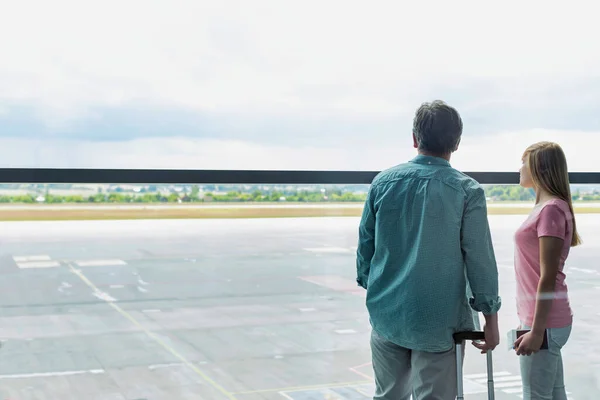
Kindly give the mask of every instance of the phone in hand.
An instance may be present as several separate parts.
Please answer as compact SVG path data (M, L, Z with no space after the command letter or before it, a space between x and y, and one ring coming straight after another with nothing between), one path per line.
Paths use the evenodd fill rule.
M514 350L514 344L518 338L531 330L516 329L512 329L514 330L509 331L507 336L507 340L508 350ZM544 335L542 344L540 350L548 350L548 337L547 330L544 330Z

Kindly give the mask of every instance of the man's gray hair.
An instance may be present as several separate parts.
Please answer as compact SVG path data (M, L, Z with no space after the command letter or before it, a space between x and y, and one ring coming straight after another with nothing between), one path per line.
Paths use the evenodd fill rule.
M413 132L417 141L418 149L424 151L437 155L445 155L454 152L460 142L463 126L461 118L458 112L452 107L440 100L436 100L430 103L423 103L416 112L413 123Z

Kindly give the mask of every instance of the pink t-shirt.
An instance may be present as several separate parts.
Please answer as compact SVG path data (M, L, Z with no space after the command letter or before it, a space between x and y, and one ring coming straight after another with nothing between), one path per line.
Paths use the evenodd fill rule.
M558 328L567 326L572 323L572 312L569 301L567 287L563 270L565 261L570 251L573 229L573 218L567 202L559 199L552 199L534 208L534 209L515 234L515 263L517 298L517 312L521 321L531 327L534 319L538 286L540 277L540 254L539 237L548 236L564 239L564 243L557 276L554 294L548 294L554 299L547 321L547 328Z

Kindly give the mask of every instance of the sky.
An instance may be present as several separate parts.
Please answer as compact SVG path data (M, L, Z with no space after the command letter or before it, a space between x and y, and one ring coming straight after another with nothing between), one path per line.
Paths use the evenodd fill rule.
M517 171L524 148L538 140L552 140L564 147L572 171L600 170L596 154L600 139L600 52L594 50L600 32L593 1L551 2L510 0L494 4L478 1L373 1L189 0L20 1L0 0L0 167L39 167L380 170L413 158L411 131L414 112L422 102L441 99L456 107L465 122L462 143L451 164L464 171Z

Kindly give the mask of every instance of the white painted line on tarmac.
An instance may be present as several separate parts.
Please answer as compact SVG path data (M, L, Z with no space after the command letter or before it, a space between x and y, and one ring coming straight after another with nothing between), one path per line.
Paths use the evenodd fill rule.
M336 333L341 334L351 334L358 333L353 329L341 329L339 330L335 330Z
M140 286L137 286L138 291L144 293L148 292L148 290Z
M168 363L166 364L156 364L150 365L149 364L148 369L152 370L164 368L181 367L185 367L185 364L181 363Z
M32 261L30 262L23 262L17 263L17 266L21 269L27 269L48 268L52 268L59 267L60 265L61 264L57 261Z
M522 393L523 389L521 388L515 388L513 389L506 389L502 390L506 393L511 394L517 394Z
M519 380L517 381L508 382L494 383L494 386L499 389L508 390L516 390L518 389L503 389L504 388L513 388L518 387L519 389L518 390L522 390L521 387L522 387L522 383L519 376Z
M108 302L116 302L117 300L113 297L106 293L99 290L97 290L93 292L93 295L99 299Z
M91 267L112 266L119 266L126 265L128 264L124 261L119 259L106 259L102 260L84 260L76 261L75 263L80 267Z
M581 272L589 274L597 274L599 273L595 270L581 268L573 267L569 267L567 271L569 270Z
M47 255L32 255L30 256L13 256L13 260L16 262L22 262L41 261L50 261L51 257Z
M187 367L187 365L183 363L167 363L163 364L156 364L148 365L148 369L153 370L165 368L183 367ZM205 365L209 362L204 361L200 361L195 364L201 365Z
M16 374L0 375L0 379L13 379L34 378L43 377L66 376L86 374L101 374L106 372L102 369L93 369L91 370L86 370L66 371L52 372L38 373L20 374Z
M520 386L521 382L521 378L520 376L516 376L512 376L494 377L494 381L498 383L499 384L509 382L513 383L515 382L519 384ZM487 378L483 379L479 379L475 382L482 383L487 383Z
M474 379L487 378L487 374L485 373L478 373L476 374L463 375L465 379ZM493 376L495 380L497 377L508 376L513 375L509 372L505 371L497 371L499 372L494 372Z
M302 312L312 312L316 311L316 308L300 308L298 309Z
M71 288L73 286L67 282L65 282L63 281L57 290L61 293L65 294L65 289Z

